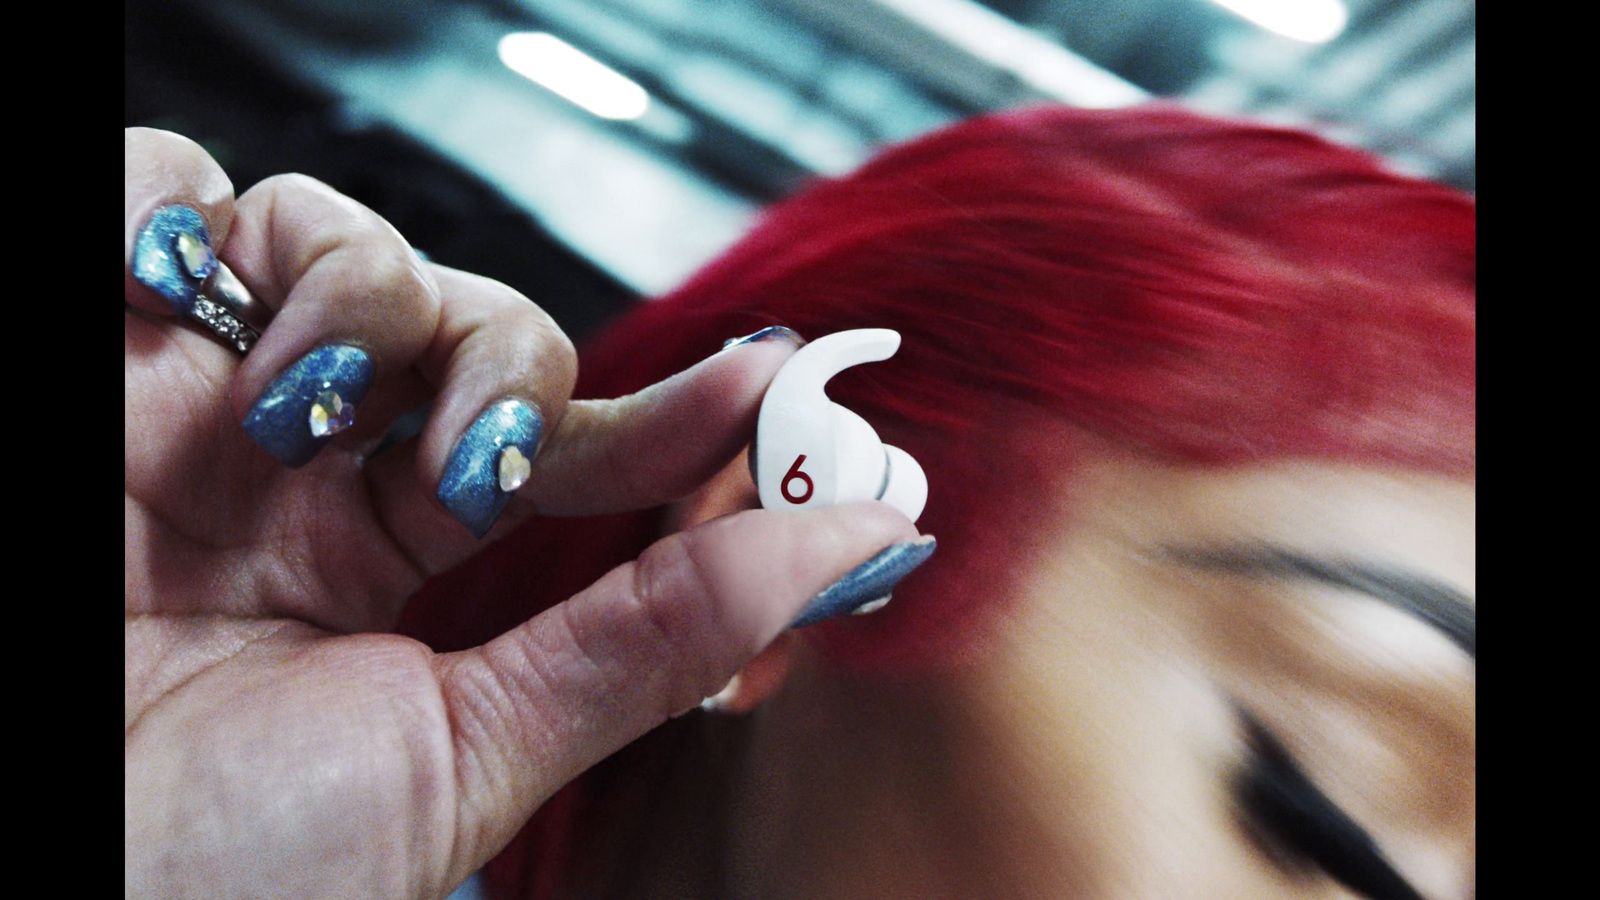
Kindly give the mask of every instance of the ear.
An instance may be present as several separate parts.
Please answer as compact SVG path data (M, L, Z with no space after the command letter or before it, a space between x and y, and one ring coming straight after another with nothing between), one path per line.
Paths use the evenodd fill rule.
M683 530L716 518L745 510L760 508L759 495L749 473L748 448L693 494L673 506L668 517L668 532ZM792 651L792 635L785 633L741 669L723 690L702 705L708 711L732 714L749 712L781 687L787 674Z

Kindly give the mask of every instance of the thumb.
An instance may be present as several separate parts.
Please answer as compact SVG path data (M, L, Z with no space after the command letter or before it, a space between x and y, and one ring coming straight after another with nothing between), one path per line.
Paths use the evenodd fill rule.
M714 520L658 541L635 561L616 568L588 589L480 648L438 657L440 680L453 723L459 808L455 864L463 876L504 846L540 803L581 772L672 716L683 712L723 687L736 671L786 629L818 596L838 610L840 596L853 588L879 596L931 552L931 543L919 542L913 523L884 503L863 503L803 513L750 511ZM881 558L905 560L884 570ZM880 552L907 544L911 552Z

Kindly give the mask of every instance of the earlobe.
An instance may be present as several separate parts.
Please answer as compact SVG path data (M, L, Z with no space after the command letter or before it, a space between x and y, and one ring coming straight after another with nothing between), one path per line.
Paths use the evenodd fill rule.
M731 715L740 715L750 712L773 695L782 687L787 676L792 656L794 635L786 633L781 635L770 645L742 668L723 690L702 702L701 708L708 712Z

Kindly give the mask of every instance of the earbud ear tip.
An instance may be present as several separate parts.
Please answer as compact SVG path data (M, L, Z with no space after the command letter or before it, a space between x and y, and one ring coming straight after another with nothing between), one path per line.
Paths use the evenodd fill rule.
M914 458L899 448L887 444L882 445L888 460L888 478L884 493L879 499L897 508L915 523L925 506L928 494L927 480L924 471Z

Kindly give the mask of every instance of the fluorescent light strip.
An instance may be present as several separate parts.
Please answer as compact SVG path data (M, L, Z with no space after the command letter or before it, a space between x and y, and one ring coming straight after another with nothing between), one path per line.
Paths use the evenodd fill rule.
M1319 44L1329 42L1342 33L1348 21L1348 12L1342 0L1211 0L1219 5L1259 26L1284 36L1307 43Z
M613 120L629 120L641 118L651 106L648 93L637 83L551 34L540 32L517 32L505 35L498 44L498 56L507 67L598 117Z
M1145 91L1002 15L969 0L877 0L873 1L992 67L1009 72L1040 93L1077 107L1108 108L1137 104L1149 98Z

